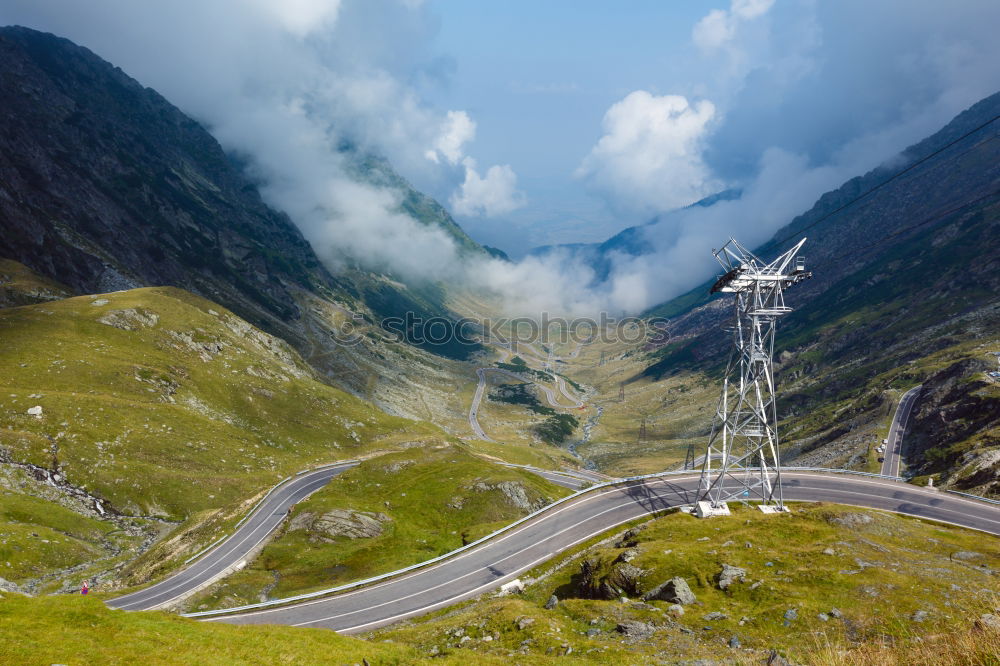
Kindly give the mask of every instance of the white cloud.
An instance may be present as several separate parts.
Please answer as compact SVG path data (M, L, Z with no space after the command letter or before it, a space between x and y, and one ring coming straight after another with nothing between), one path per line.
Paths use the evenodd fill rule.
M700 48L706 51L714 51L728 44L734 39L741 24L759 18L768 12L774 4L774 0L733 0L729 10L712 10L693 27L692 38L695 44Z
M735 37L735 25L728 12L724 10L713 10L697 23L692 30L692 38L696 45L705 50L715 50Z
M454 165L459 163L463 156L463 145L475 139L476 125L465 111L448 111L441 125L440 133L436 139L432 148L428 150L425 154L428 159L437 164L442 156L449 163Z
M480 176L477 170L475 161L471 158L464 158L463 163L465 170L465 180L450 198L450 203L455 214L470 216L478 215L492 217L510 212L525 205L526 201L524 195L517 190L517 177L510 165L494 165L487 170L484 176Z
M604 134L576 171L577 176L586 179L591 187L608 195L621 207L647 212L659 212L687 205L720 188L702 158L703 145L715 113L715 107L709 100L702 100L692 104L683 96L675 95L656 96L642 90L631 93L608 110L603 119Z
M281 23L285 29L299 37L303 37L321 28L329 28L336 20L341 7L341 0L281 0L277 2L273 0L254 0L254 4L261 10Z
M774 4L775 0L733 0L730 11L734 15L746 20L751 20L759 17L767 13Z

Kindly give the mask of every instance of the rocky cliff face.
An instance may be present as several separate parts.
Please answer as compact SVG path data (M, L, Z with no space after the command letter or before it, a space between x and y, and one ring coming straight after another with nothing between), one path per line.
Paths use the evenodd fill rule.
M926 380L906 438L907 448L905 453L912 471L918 475L936 475L938 484L969 492L1000 495L1000 381L987 374L997 368L993 356L982 355L951 364L933 374Z
M219 301L255 321L296 319L300 314L289 292L289 285L306 287L333 283L296 227L284 216L265 206L254 186L243 177L209 133L162 98L85 49L59 38L18 27L0 30L0 169L0 252L81 292L100 292L151 284L175 285Z

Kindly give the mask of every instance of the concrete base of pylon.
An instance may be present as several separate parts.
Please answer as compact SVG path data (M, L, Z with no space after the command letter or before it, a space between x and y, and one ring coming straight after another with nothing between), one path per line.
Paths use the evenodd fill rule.
M786 513L790 513L790 509L786 506L782 506L759 504L758 508L761 512L765 514Z
M716 516L729 516L731 513L727 503L723 502L717 506L713 506L711 501L698 501L695 507L695 515L700 518L706 518Z

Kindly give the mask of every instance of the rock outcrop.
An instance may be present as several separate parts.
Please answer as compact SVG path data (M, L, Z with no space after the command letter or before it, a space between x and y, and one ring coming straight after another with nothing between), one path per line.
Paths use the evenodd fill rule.
M390 517L380 512L376 513L343 509L336 509L319 515L309 512L304 512L293 518L288 527L289 531L304 529L308 531L310 542L332 542L340 538L354 539L379 537L384 531L384 524L391 521Z

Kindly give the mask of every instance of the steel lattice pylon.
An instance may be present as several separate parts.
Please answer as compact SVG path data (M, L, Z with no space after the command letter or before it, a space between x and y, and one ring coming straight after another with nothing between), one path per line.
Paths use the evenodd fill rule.
M811 273L804 270L804 259L796 256L806 239L767 264L731 238L723 248L713 253L726 272L712 287L711 292L735 293L734 308L733 345L709 442L702 464L700 500L710 502L712 509L720 508L727 500L758 501L784 511L781 487L780 459L776 426L775 391L772 363L776 321L792 310L784 304L783 290L810 277Z

